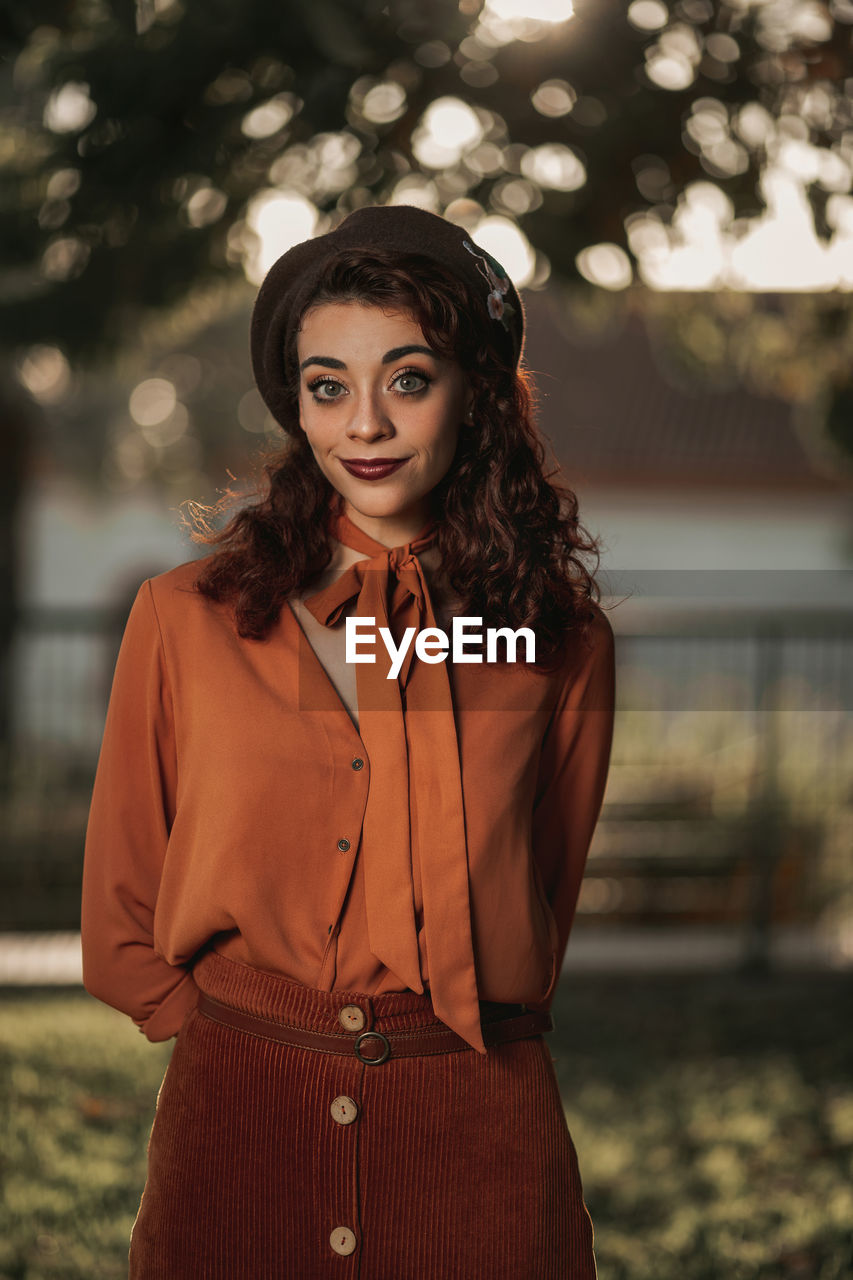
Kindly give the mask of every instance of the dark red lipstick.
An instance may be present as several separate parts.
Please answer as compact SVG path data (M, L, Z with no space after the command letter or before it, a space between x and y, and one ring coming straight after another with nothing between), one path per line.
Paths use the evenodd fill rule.
M398 470L408 459L404 458L377 458L373 459L341 459L342 464L349 473L361 479L374 480L383 478Z

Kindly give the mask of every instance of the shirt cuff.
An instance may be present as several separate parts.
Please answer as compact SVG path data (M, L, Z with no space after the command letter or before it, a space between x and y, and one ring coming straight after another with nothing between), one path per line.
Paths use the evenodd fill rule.
M160 1042L176 1036L189 1012L197 1005L199 991L189 970L178 984L148 1017L137 1024L141 1032L152 1042Z

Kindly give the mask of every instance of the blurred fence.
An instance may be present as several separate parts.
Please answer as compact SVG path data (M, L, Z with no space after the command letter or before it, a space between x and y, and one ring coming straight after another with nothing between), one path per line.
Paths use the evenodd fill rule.
M652 924L724 924L743 928L741 956L746 968L766 965L774 925L800 925L833 934L839 947L853 924L853 614L837 611L740 608L736 610L682 609L646 615L642 629L617 632L618 702L613 758L604 809L594 841L578 910L585 923L612 921Z
M579 924L725 924L742 928L745 962L760 965L766 961L772 928L783 923L845 931L853 923L853 614L819 611L717 610L652 613L640 626L621 627L618 609L611 614L617 637L617 719L607 792L579 904ZM12 659L13 727L2 776L2 852L0 856L0 929L63 929L77 926L83 836L112 673L126 615L114 611L32 609L21 612Z
M11 727L0 770L0 929L62 929L78 927L83 843L90 796L114 666L128 609L62 608L20 609L11 653L9 702Z

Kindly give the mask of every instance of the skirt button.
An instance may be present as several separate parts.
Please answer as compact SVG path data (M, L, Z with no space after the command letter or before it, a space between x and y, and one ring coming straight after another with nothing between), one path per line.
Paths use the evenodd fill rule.
M346 1005L340 1011L338 1016L341 1024L346 1030L357 1032L363 1030L365 1023L365 1016L363 1011L358 1005Z
M338 1254L344 1256L351 1254L356 1249L356 1238L354 1232L348 1228L340 1226L334 1228L330 1236L330 1243L333 1250Z
M351 1123L356 1119L358 1112L358 1108L353 1099L345 1095L342 1095L335 1098L331 1104L330 1108L333 1119L338 1123L342 1125L347 1125Z

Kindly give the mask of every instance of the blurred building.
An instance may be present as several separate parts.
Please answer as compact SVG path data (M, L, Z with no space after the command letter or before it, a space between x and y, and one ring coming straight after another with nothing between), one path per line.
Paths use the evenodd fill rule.
M624 308L598 333L583 329L549 292L527 294L528 358L542 395L541 423L581 500L581 516L605 536L604 563L615 594L639 587L634 605L620 609L620 616L636 613L645 597L673 601L704 596L703 577L714 603L723 604L721 570L733 575L750 570L750 598L791 607L796 603L784 574L815 575L807 593L811 604L839 605L840 580L831 575L853 570L853 463L841 464L822 443L816 425L788 401L754 393L737 382L718 390L698 389L671 363L638 313ZM697 579L692 585L679 573L669 588L666 571L686 571ZM729 580L734 605L740 592L734 575Z

